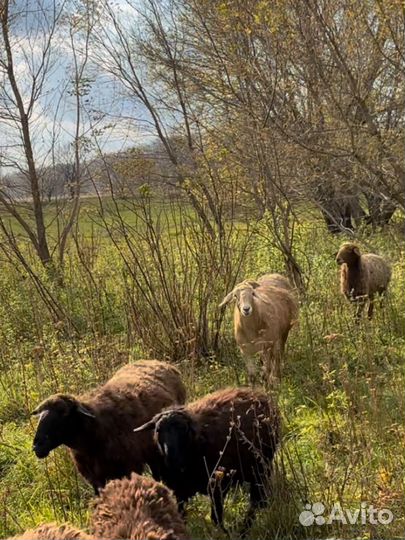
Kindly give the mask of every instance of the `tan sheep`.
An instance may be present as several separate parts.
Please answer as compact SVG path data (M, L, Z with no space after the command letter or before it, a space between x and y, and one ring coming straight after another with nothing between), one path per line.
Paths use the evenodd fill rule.
M234 333L236 341L242 353L247 359L248 376L251 383L255 382L256 372L254 357L259 354L262 362L266 382L270 384L281 378L281 360L287 338L290 330L298 316L298 301L287 278L278 274L265 274L256 281L247 280L237 285L221 302L220 307L224 306L232 301L236 302L234 312Z
M361 254L359 247L353 243L348 242L343 244L340 248L336 256L336 261L341 267L340 278L341 292L352 302L357 302L356 318L360 317L366 303L369 301L368 318L371 319L373 315L374 301L374 297L377 293L381 295L386 292L391 278L391 268L388 262L383 258L373 253Z

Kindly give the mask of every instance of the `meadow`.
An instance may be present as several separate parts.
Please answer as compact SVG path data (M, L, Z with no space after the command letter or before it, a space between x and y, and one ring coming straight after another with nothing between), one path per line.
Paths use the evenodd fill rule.
M151 357L174 360L183 373L190 400L224 386L246 383L244 362L233 340L231 308L222 314L218 307L230 283L228 265L238 280L271 271L284 272L283 260L261 223L236 222L226 230L227 252L207 242L189 208L180 204L154 204L137 210L123 202L118 213L108 202L101 212L97 200L83 202L79 224L66 256L63 288L52 283L22 238L21 250L31 265L30 272L2 252L0 279L0 534L2 538L46 521L68 521L85 529L92 492L75 470L65 448L56 449L46 460L38 461L31 449L36 422L29 414L41 400L56 392L80 393L106 380L121 364L138 358ZM355 324L352 308L339 293L339 279L334 254L347 236L329 234L319 214L303 212L295 225L294 250L303 271L306 288L300 299L300 318L288 341L280 398L283 426L282 443L277 456L271 497L267 508L260 512L249 537L262 539L339 538L400 538L405 527L403 478L405 447L404 411L405 299L403 220L399 215L383 230L360 229L355 238L364 249L384 255L392 264L393 276L385 308L375 310L375 319ZM298 519L306 503L322 502L328 510L338 501L344 509L357 510L362 502L392 511L394 518L390 524L345 524L337 520L330 524L303 526ZM199 495L188 506L188 529L193 539L225 539L225 534L210 523L208 499ZM225 520L233 535L246 507L246 496L241 489L227 497Z

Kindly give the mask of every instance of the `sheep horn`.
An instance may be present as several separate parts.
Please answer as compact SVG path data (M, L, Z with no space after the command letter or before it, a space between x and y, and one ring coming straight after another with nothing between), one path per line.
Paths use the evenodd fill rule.
M35 416L39 415L45 410L47 410L45 406L45 403L41 403L41 404L37 406L37 408L30 413L30 416Z
M49 409L40 409L42 410L36 409L31 414L31 416L39 416L39 421L40 421L49 413Z
M79 412L82 414L92 418L95 418L95 415L92 413L82 405L80 403L77 408L78 412Z
M135 432L141 432L149 430L154 429L156 425L156 421L157 420L153 419L138 427L133 430Z

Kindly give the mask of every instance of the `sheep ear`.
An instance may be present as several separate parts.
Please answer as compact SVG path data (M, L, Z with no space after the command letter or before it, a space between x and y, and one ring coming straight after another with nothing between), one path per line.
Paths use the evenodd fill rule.
M260 285L261 284L254 280L246 280L245 283L246 283L254 289L258 288Z
M138 427L133 430L135 432L142 432L154 429L156 425L156 421L154 418L146 423Z
M95 418L95 415L92 413L82 405L80 404L78 404L77 409L78 412L86 416L93 418Z
M353 249L353 253L360 257L360 251L358 247L356 246L354 246Z
M221 308L225 306L233 300L234 295L234 291L231 291L223 300L219 305L220 309Z

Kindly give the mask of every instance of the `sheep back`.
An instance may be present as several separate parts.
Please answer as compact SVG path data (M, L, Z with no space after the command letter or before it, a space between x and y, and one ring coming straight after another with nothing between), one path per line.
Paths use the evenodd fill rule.
M262 286L269 286L276 287L290 291L294 290L288 278L280 274L276 273L266 274L262 276L258 279L258 283Z
M361 261L367 269L368 277L368 294L371 295L385 292L391 279L391 268L388 262L382 257L371 253L361 255Z
M140 476L133 473L130 479L114 480L108 483L94 503L94 510L91 522L91 530L96 538L142 540L178 540L187 538L185 526L179 514L176 503L171 493L166 487L150 478Z

